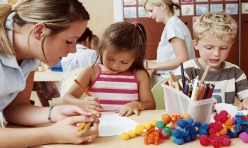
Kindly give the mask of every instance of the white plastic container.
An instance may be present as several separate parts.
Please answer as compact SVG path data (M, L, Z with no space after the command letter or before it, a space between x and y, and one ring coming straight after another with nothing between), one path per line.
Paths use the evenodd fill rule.
M215 100L214 98L204 99L205 100L194 101L182 92L177 90L174 88L164 84L161 84L161 85L164 89L164 99L166 111L169 114L177 113L181 115L186 114L190 114L194 121L198 121L202 123L210 123L211 113L212 115L212 109L213 103Z

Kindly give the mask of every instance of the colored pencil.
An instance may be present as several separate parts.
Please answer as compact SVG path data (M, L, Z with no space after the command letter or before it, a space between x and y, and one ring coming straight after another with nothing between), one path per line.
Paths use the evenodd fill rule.
M185 87L185 79L184 70L183 63L180 63L181 71L182 77L182 79L183 91Z
M82 133L80 134L84 135L89 129L92 123L93 122L88 122L82 130ZM96 118L96 116L94 115L92 115L92 118ZM85 124L84 122L83 124Z
M90 122L88 123L82 123L77 129L78 132L82 130L82 135L83 135L87 132L90 127L92 123ZM85 93L89 96L91 96L89 92L83 87L77 79L74 80L83 91ZM92 115L93 118L95 118L95 115Z
M179 90L183 90L182 86L181 86L173 72L170 72L170 75L173 81L178 83L179 85Z
M74 80L83 91L85 93L89 96L91 96L91 95L80 83L76 78L75 80Z
M205 79L207 75L210 68L210 67L211 66L207 65L203 74L201 78L199 83L201 84L201 82L202 84Z

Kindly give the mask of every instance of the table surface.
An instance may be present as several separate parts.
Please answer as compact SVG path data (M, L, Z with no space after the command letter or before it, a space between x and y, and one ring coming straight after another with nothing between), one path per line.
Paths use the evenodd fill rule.
M56 82L64 80L63 79L63 72L50 71L52 70L49 69L47 69L43 71L36 71L34 76L34 80L35 82L44 81L52 81ZM151 76L153 72L153 70L148 70L149 75Z
M64 80L63 79L63 72L50 71L52 70L49 69L44 70L46 71L36 71L34 77L34 81L38 82L39 81L52 81L56 82Z
M122 140L121 141L120 136L100 137L95 139L94 138L92 142L86 143L80 145L66 144L54 144L35 146L31 148L80 148L84 147L91 148L101 148L105 147L110 148L126 148L130 147L143 148L148 146L144 144L144 136L142 135L134 138L132 138L128 140ZM145 110L147 111L142 111L139 116L132 115L130 118L139 123L142 123L149 122L154 119L159 120L161 119L161 114L165 112L164 110ZM178 145L168 139L165 140L160 138L159 145L156 145L150 144L149 147L163 148L168 147L179 147ZM235 138L231 139L232 142L230 147L235 148L246 147L247 145L248 144L241 142L243 141L239 138ZM192 147L190 148L196 147L194 148L202 147L198 139L197 140L182 144L180 147L189 148ZM214 147L212 146L207 146L210 147Z

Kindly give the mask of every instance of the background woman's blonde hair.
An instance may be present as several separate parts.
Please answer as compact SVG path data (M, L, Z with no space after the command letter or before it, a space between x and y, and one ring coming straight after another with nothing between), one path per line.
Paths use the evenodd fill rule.
M58 33L68 28L73 23L77 21L84 20L89 20L90 18L88 13L85 9L81 2L77 0L19 0L13 7L9 4L0 4L0 33L1 37L0 44L0 54L7 55L14 55L15 52L7 36L5 25L8 15L12 12L16 12L16 13L13 19L16 24L20 26L24 26L26 24L32 24L43 23L46 27L50 29L50 36Z
M174 13L175 8L176 9L180 9L180 6L177 4L172 1L174 0L146 0L146 3L145 1L144 8L145 6L145 5L154 6L159 6L163 3L167 5L172 13Z
M198 18L193 25L193 39L197 41L206 35L216 37L219 39L224 40L228 37L235 38L237 34L237 27L238 29L237 23L230 15L224 12L210 12L208 13L203 15Z

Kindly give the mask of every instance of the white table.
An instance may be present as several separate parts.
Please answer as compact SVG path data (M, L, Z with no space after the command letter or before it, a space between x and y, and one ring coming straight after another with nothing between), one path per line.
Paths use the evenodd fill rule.
M37 71L35 72L34 79L35 82L44 81L51 81L58 82L63 80L63 72L60 72L52 71L49 69L48 69L44 71L39 71L41 72Z
M159 145L152 145L154 144L146 145L144 143L144 135L142 136L138 136L125 141L120 139L120 136L100 137L95 139L94 138L92 142L78 145L70 144L52 144L42 145L31 147L34 148L84 148L114 148L132 148L130 147L143 148L149 147L156 148L166 148L164 147L171 148L177 147L184 148L201 148L199 147L205 148L205 147L201 145L198 139L194 141L189 142L182 145L178 145L168 139L165 140L161 139L159 143ZM160 120L161 118L161 114L165 112L165 110L147 110L140 112L139 116L132 115L130 118L139 123L149 122L150 121L154 119ZM248 144L241 142L243 141L239 138L232 138L231 140L232 142L230 146L231 148L235 148L246 147L247 145ZM212 146L208 146L208 148L214 146L210 145Z

